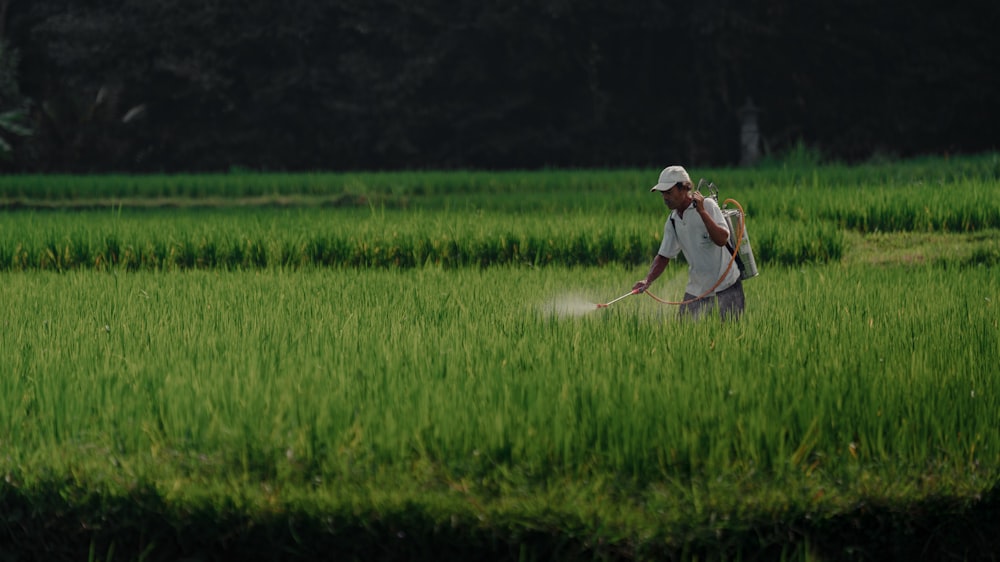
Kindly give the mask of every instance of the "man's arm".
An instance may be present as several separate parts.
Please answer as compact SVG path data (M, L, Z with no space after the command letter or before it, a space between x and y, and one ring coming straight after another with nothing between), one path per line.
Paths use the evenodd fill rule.
M636 283L633 288L633 291L638 292L644 292L652 282L656 280L662 273L668 264L670 259L662 255L657 254L654 259L647 275L644 279Z
M724 228L718 225L713 218L704 205L704 196L699 193L693 193L692 197L695 207L707 230L710 238L717 246L725 246L729 239L729 232Z

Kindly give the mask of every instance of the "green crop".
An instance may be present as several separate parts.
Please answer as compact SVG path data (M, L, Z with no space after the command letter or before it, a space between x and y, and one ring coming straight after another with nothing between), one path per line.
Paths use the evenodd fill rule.
M536 266L557 265L599 266L611 263L634 265L647 263L658 247L664 218L655 207L649 214L587 214L579 212L554 215L539 213L515 216L504 213L441 211L277 210L117 211L0 213L0 270L32 270L109 269L120 267L131 270L299 268L329 266L410 268L431 265L450 267L516 264ZM844 236L829 222L775 220L750 223L752 242L759 251L759 262L786 264L835 261L844 256Z
M747 310L739 322L680 322L675 309L638 294L601 310L595 306L628 292L657 250L667 210L647 186L656 171L587 171L178 176L0 177L6 210L0 212L0 299L7 304L0 342L0 529L25 552L58 538L74 555L90 539L90 559L133 546L123 557L184 558L207 536L226 536L255 553L259 535L275 541L270 552L303 552L302 544L380 547L386 537L411 536L433 555L441 544L542 560L571 544L580 559L737 558L776 543L802 554L800 538L864 546L867 525L880 545L885 529L899 529L888 544L912 541L913 529L947 529L980 538L993 519L974 515L995 508L1000 474L1000 402L995 371L1000 359L996 157L812 169L804 166L710 171L711 180L745 208L760 277L746 282ZM687 267L679 259L650 291L675 301L683 294Z
M418 458L443 466L456 477L487 478L512 469L538 480L603 475L647 484L679 478L767 479L767 486L779 486L789 475L815 474L816 486L855 487L858 473L881 478L886 488L933 473L947 487L989 486L1000 473L1000 434L994 419L1000 400L992 370L1000 356L996 308L1000 286L989 270L886 269L852 270L836 266L806 270L777 270L747 284L749 308L741 323L678 323L675 310L640 296L578 317L561 315L555 301L575 292L581 302L599 302L629 286L637 274L616 268L589 271L550 269L270 272L142 274L44 273L8 275L2 299L19 303L5 319L3 399L0 437L7 445L8 467L104 461L141 473L176 472L178 477L287 481L291 486L345 478L366 467L406 467ZM677 280L663 283L663 296L678 296L682 271Z

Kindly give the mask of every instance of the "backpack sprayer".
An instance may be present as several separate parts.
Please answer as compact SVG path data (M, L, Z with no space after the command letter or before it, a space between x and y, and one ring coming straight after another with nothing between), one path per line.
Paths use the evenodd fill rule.
M727 246L734 255L741 274L741 279L749 279L755 277L759 274L752 251L745 223L745 214L740 204L732 199L726 199L720 207L727 224L729 232L729 242ZM714 183L709 182L706 186L710 195L718 205L718 189ZM706 180L701 179L696 191L700 192ZM735 208L727 208L731 202Z
M686 301L673 302L660 299L647 290L644 292L660 304L681 305L688 304L702 299L710 295L726 277L735 261L740 272L740 279L749 279L759 275L746 229L745 214L741 205L735 199L727 199L719 206L729 230L729 240L725 246L731 255L728 265L720 277L712 287L702 295ZM718 187L713 183L701 179L694 191L700 193L703 188L708 189L708 194L718 205ZM627 297L637 293L639 291L632 291L606 303L597 305L598 309L605 308ZM733 208L727 207L731 203Z

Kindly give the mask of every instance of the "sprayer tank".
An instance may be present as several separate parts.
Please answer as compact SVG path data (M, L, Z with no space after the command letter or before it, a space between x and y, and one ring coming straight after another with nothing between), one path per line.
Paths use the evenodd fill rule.
M730 247L735 248L737 235L742 231L742 235L738 250L740 260L741 278L746 279L756 277L759 273L754 258L747 231L745 227L745 217L739 208L722 208L722 212L728 227L730 235L729 243ZM701 179L695 191L700 193L704 188L708 192L706 197L711 197L717 204L719 203L718 188L714 183Z
M731 247L736 247L737 242L736 237L742 230L742 238L739 244L738 251L739 257L742 263L741 272L742 279L747 279L758 276L758 272L745 224L744 216L739 209L721 209L728 226L730 235L730 243Z

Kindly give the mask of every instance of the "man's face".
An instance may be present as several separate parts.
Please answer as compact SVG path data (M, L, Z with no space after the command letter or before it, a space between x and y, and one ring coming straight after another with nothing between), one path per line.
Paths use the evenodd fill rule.
M673 187L661 192L662 197L665 204L669 209L674 210L681 206L686 201L685 193L677 183Z

